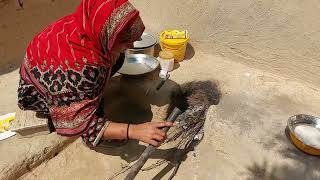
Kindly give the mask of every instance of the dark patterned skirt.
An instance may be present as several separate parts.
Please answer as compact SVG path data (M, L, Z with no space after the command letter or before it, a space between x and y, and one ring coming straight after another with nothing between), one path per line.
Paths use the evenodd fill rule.
M38 91L34 85L30 83L27 83L21 76L18 89L18 107L23 110L29 110L33 111L38 112L48 117L48 125L50 132L54 132L54 127L50 118L48 104L48 100L40 93ZM122 66L124 62L125 58L124 54L121 54L115 65L112 68L111 72L111 76L113 76ZM101 103L101 104L97 111L100 117L104 117L103 108L103 103ZM103 100L100 102L104 102Z
M18 105L20 109L25 110L29 110L37 112L49 113L47 105L47 101L46 98L41 95L37 90L33 84L29 84L25 82L26 81L21 78L20 79L18 91Z

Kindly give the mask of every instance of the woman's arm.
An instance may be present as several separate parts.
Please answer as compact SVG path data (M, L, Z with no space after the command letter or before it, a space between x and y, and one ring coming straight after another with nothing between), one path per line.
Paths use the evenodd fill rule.
M111 122L108 126L106 130L105 130L102 138L105 139L117 139L121 140L123 139L127 139L127 134L129 139L133 139L141 141L155 146L159 146L166 138L166 133L165 133L159 128L168 127L172 127L174 124L170 122L150 122L136 125L132 124L129 125L124 123L115 123Z

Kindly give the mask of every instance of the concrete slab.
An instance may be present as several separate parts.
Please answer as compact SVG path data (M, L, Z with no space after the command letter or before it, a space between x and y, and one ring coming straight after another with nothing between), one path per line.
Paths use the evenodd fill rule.
M58 135L55 134L32 136L32 138L25 138L18 136L13 137L3 141L0 141L0 152L1 156L0 167L0 180L14 180L26 173L43 162L48 160L53 157L63 149L67 145L74 141L74 139L62 137Z
M1 156L0 169L0 179L7 180L13 180L18 178L22 175L46 161L50 159L60 152L63 148L75 140L75 138L69 138L60 136L54 133L50 134L49 133L46 123L46 119L36 116L36 113L29 111L23 111L19 109L16 109L16 115L15 120L11 121L10 129L16 131L17 135L6 140L0 141L0 152Z
M10 123L10 130L18 133L19 135L26 136L30 135L31 136L37 133L41 133L43 132L48 134L49 130L47 124L47 120L46 116L44 116L32 111L24 111L18 108L16 110L15 120Z

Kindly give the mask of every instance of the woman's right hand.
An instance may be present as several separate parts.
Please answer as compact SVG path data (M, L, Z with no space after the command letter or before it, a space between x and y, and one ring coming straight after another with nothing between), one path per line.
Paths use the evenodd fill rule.
M171 127L175 125L171 122L147 122L149 123L145 123L136 125L131 124L129 128L129 137L130 139L134 139L150 144L157 147L160 146L163 141L166 140L167 137L165 132L164 132L159 128L167 127Z

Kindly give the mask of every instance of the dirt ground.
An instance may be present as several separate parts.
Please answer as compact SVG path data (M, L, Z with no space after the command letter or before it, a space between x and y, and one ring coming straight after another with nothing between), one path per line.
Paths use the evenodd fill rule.
M319 158L306 155L295 148L288 140L285 134L287 119L294 114L304 113L319 116L320 100L319 81L320 63L319 59L320 33L319 15L320 5L318 1L254 1L248 0L238 1L196 0L177 1L169 0L159 1L135 0L134 4L140 9L148 31L156 33L166 28L187 28L190 32L192 40L188 50L187 60L180 63L178 68L173 71L170 80L158 94L152 89L147 97L144 96L146 90L156 84L155 74L131 80L119 76L113 79L110 90L106 93L107 110L111 117L124 120L135 119L142 121L158 120L164 117L170 91L179 84L193 80L217 80L223 94L220 105L210 107L205 126L205 138L194 152L189 153L179 170L175 179L289 179L302 179L313 180L320 179ZM17 2L0 0L0 67L8 65L11 69L2 69L0 77L0 113L16 111L16 90L18 78L17 64L23 56L23 50L30 38L46 24L65 13L72 11L78 1L46 0L33 0L25 1L25 10L17 10ZM77 140L62 151L58 155L26 173L21 179L106 179L125 165L135 160L143 150L144 146L133 142L122 148L102 149L97 152L89 149L82 144L81 140ZM154 170L140 173L137 179L166 179L172 170L170 166L163 166ZM148 163L160 158L168 150L159 150ZM0 142L0 148L13 147L14 142Z
M175 179L291 179L307 179L314 180L320 178L319 159L305 154L296 149L288 140L285 133L287 119L294 114L304 113L317 115L320 101L320 92L312 89L298 82L239 64L223 57L205 53L195 43L194 48L198 50L193 58L180 64L180 67L173 72L171 80L158 95L152 90L149 97L142 99L144 92L153 84L150 79L143 79L128 81L119 77L112 80L112 90L107 93L112 99L107 103L110 110L117 113L110 116L125 119L156 120L163 118L166 106L160 100L167 99L169 91L178 84L193 80L218 80L223 93L221 101L219 105L211 107L208 113L205 128L205 137L203 141L194 152L189 153L188 157L183 163ZM61 152L54 158L44 163L20 179L106 179L139 156L145 146L132 142L123 148L103 148L96 151L86 148L80 139ZM140 173L137 179L167 179L171 171L170 167L162 166L154 170ZM148 163L152 163L164 156L170 149L163 149L156 152ZM131 87L129 92L121 87ZM122 175L116 179L123 179ZM132 102L139 103L134 106ZM146 104L150 105L146 108Z

